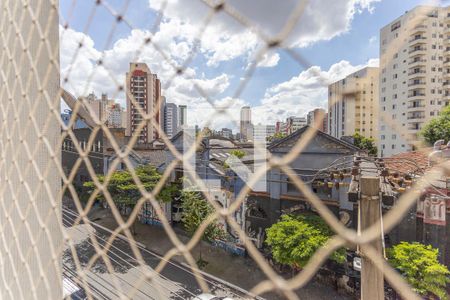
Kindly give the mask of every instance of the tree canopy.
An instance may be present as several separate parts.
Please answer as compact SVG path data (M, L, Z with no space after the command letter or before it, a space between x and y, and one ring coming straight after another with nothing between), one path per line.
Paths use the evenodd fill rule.
M265 139L270 142L281 139L287 136L287 134L282 132L278 132L272 135L273 136L269 136Z
M450 105L443 109L439 116L429 121L423 128L421 132L421 135L424 139L426 143L432 145L438 140L442 139L446 141L450 141Z
M236 157L240 159L244 157L245 156L245 152L243 150L237 149L232 150L230 151L230 155L236 156Z
M202 198L200 192L190 191L181 191L182 205L182 221L184 225L186 231L190 234L194 234L197 229L202 223L206 218L214 212L214 209L210 203L206 200ZM204 240L211 241L225 237L225 233L216 220L207 226L202 237Z
M128 170L115 170L112 174L109 182L107 188L112 197L113 201L117 204L128 206L133 206L142 196L137 184ZM135 172L142 183L142 186L146 191L151 192L159 181L162 176L156 169L154 166L148 165L136 167ZM166 202L170 202L177 190L176 186L173 184L166 184L156 196L159 201ZM88 193L94 191L96 187L93 181L84 182L84 187L88 189ZM106 177L102 175L97 175L100 182L103 183ZM104 195L100 192L96 198L103 201Z
M273 224L270 228L266 229L267 237L266 242L271 248L274 259L279 263L289 265L296 268L300 268L304 267L317 250L327 242L333 234L333 232L320 216L314 215L283 215L278 223ZM345 249L341 249L331 254L331 259L337 262L341 263L345 261Z
M378 152L378 150L376 146L375 141L373 138L368 138L356 132L353 136L354 141L354 145L359 148L365 150L367 150L369 155L376 156Z
M402 242L387 250L387 252L390 264L398 270L415 290L419 294L424 295L431 293L442 299L447 299L446 284L450 282L449 277L450 273L447 267L438 262L438 249L434 249L429 245L427 246L416 242L412 243Z

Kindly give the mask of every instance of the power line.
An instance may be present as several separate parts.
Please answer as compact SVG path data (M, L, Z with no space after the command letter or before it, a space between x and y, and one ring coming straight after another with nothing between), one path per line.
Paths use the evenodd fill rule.
M94 233L97 239L98 239L109 245L121 253L125 255L134 261L139 264L139 261L135 258L126 253L113 244L108 242L98 234ZM135 267L135 266L112 251L108 251L114 256L121 260L131 267ZM193 296L197 296L188 290L182 287L178 284L174 282L174 284L178 286L181 290L182 289ZM174 293L183 298L183 297L179 295L176 291L172 291L160 283L157 283L167 290L172 293ZM120 263L115 259L111 257L109 258L118 265L123 267L124 265ZM74 221L76 219L71 219L67 215L62 217L66 220ZM160 277L170 281L173 282L161 274L158 274ZM140 290L138 291L149 297L151 297L151 296ZM139 273L140 273L145 276L144 272L138 269L137 269ZM133 285L126 281L121 279L123 281L127 283L128 285L133 286ZM94 246L92 242L87 241L89 245ZM84 232L78 228L74 228L80 232Z
M170 260L168 260L152 251L144 247L133 241L131 241L126 237L122 235L118 237L130 243L135 243L138 248L147 253L179 269L188 273L196 278L200 277L189 269L175 263ZM224 289L220 285L202 276L204 280L212 286L218 289ZM108 232L113 233L111 230L94 222L89 221L90 224ZM63 208L63 211L72 215L76 217L80 215L70 210ZM241 299L241 296L236 293L231 289L236 289L231 286L229 292ZM254 297L254 296L249 294L248 291L242 289L238 287L241 293Z

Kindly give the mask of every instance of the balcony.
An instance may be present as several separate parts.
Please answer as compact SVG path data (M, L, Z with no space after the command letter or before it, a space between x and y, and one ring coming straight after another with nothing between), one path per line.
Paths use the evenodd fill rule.
M409 40L410 47L411 46L423 44L426 44L426 37L421 36L417 36Z
M408 87L415 86L419 86L426 85L426 82L424 81L416 81L408 83Z
M408 99L412 100L421 99L424 97L425 97L425 93L413 93L415 94L410 94L408 95Z
M425 33L427 28L427 26L425 25L419 25L415 26L415 27L411 29L411 35L413 36L419 33Z
M426 47L414 47L416 48L410 49L408 53L411 54L418 54L423 53L424 55L427 49Z
M411 104L406 108L411 109L419 108L423 108L426 106L423 104Z
M425 59L415 59L413 60L408 63L409 67L413 67L424 66L426 65L426 61L428 60Z
M426 71L422 69L418 70L413 70L409 72L408 73L409 76L414 75L418 75L422 74L422 75L426 73Z
M421 120L425 119L425 115L423 114L410 114L412 115L408 115L407 118L409 120Z

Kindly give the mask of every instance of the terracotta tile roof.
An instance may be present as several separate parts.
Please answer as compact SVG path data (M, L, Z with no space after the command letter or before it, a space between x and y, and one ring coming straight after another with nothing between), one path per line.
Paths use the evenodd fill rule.
M384 159L385 164L391 173L397 172L401 174L416 173L422 173L426 171L431 168L428 162L428 156L431 152L433 148L427 148L417 151L405 152L394 155L390 157Z

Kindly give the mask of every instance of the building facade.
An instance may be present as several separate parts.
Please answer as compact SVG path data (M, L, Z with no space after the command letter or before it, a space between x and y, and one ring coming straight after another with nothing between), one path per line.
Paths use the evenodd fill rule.
M168 138L172 138L178 131L178 108L176 104L172 103L165 103L164 108L164 131Z
M251 109L249 106L245 106L241 108L240 115L240 129L241 139L245 141L252 140L253 138L253 127L251 121Z
M358 133L365 137L377 139L378 135L378 112L379 68L373 67L365 67L328 86L328 134L339 139L343 136L351 136Z
M285 130L288 135L302 128L307 125L307 119L304 117L297 117L291 116L293 117L288 117L286 120L286 126Z
M127 101L127 124L127 129L126 134L129 136L138 135L138 143L145 144L150 142L158 138L157 126L161 127L160 119L161 95L161 84L156 74L153 74L145 63L130 63L130 68L126 75ZM153 117L153 122L147 122L140 132L139 130L139 124L144 121L143 116L139 110L139 107L144 111L142 112ZM131 100L129 94L133 96L134 101Z
M123 113L123 109L119 103L115 103L107 106L107 126L113 128L123 128L123 119L122 121Z
M187 106L185 105L179 105L178 108L178 114L179 112L178 121L178 126L180 129L186 126L187 124Z
M316 108L308 113L307 116L307 125L313 127L314 127L323 132L326 132L327 124L327 114L325 110L325 109L320 108ZM321 120L318 124L317 120Z
M449 104L450 96L450 7L417 6L381 29L380 36L380 96L379 100L380 116L379 141L380 139L379 155L387 157L401 152L415 150L415 145L418 141L418 133L429 120L438 115L441 109Z

